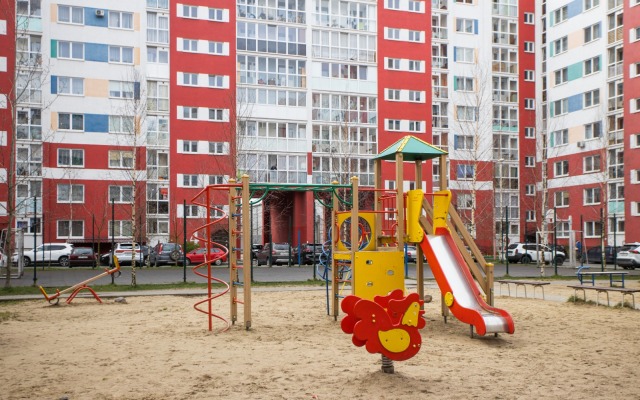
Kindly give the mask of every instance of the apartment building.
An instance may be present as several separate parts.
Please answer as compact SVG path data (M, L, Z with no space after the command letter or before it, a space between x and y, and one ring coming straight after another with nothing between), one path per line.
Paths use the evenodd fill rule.
M549 205L548 222L556 220L555 229L559 243L571 243L575 240L583 240L587 247L600 245L602 238L610 245L637 240L639 234L637 225L638 181L637 141L638 121L637 81L638 47L640 28L638 0L575 0L571 1L541 1L538 5L540 20L538 78L541 83L539 95L542 100L543 131L541 136L548 161L546 167Z

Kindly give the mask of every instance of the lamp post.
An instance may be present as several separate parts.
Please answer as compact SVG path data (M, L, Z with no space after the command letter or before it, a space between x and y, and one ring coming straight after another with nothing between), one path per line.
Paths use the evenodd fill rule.
M184 236L183 243L183 282L186 283L186 261L187 239L187 219L186 204L186 200L183 200L183 232Z
M555 205L554 208L554 228L553 226L554 232L554 246L552 254L554 266L554 275L556 276L558 275L557 262L556 258L557 234L557 213Z
M617 234L617 220L615 212L613 215L613 245L614 243L613 250L613 254L614 270L617 270L617 251L616 246L617 248L617 242L616 238Z
M38 197L34 196L34 214L32 226L33 232L33 246L34 252L33 275L33 284L35 288L37 281L37 270L36 266L37 262L37 250L36 252L37 244L37 239L36 235L37 231L37 217L36 219L37 213L37 198ZM22 261L24 264L24 257Z
M115 221L115 205L114 198L111 199L112 210L111 231L111 252L110 265L111 269L113 267L114 257L114 249L115 245L114 241ZM115 282L114 281L114 274L110 274L111 276L112 286Z

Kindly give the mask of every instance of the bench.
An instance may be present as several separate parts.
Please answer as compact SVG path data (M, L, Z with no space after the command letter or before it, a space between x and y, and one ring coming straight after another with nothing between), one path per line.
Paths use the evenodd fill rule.
M599 305L599 296L601 293L605 293L607 297L607 306L611 305L610 304L609 299L609 292L618 292L622 293L622 301L623 305L626 294L632 297L632 303L635 310L635 295L633 294L640 292L640 289L627 288L615 287L593 286L587 285L569 285L568 287L574 289L574 303L577 296L577 291L580 290L583 292L583 300L586 301L586 295L585 290L595 290L597 294L596 304Z
M628 273L628 271L593 271L595 272L588 271L584 271L582 267L577 271L577 275L581 285L584 285L585 281L588 282L588 279L583 279L586 277L591 277L591 282L592 286L595 286L595 278L598 276L609 276L610 286L613 287L615 283L619 283L622 288L626 287L625 286L625 277ZM614 276L619 276L619 280L614 280Z
M509 296L510 296L510 284L515 284L516 288L515 296L517 297L518 287L522 286L524 289L525 297L527 297L526 289L527 285L533 286L534 290L533 296L535 299L536 288L541 288L543 301L545 299L544 286L549 285L550 282L541 281L521 280L497 280L496 282L500 283L500 293L501 295L502 285L507 285Z

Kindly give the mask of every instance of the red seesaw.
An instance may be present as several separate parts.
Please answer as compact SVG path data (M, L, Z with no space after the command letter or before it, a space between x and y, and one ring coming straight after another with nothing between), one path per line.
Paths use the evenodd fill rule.
M48 296L45 290L42 286L39 287L45 298L50 304L58 305L59 301L59 297L63 294L70 292L73 292L66 300L67 304L70 304L80 291L85 290L90 291L98 302L102 303L101 299L94 290L87 285L87 284L106 276L116 273L120 274L120 264L116 256L113 257L114 267L111 269L105 269L105 272L81 282L61 291L56 289L56 295ZM54 299L56 303L53 303Z

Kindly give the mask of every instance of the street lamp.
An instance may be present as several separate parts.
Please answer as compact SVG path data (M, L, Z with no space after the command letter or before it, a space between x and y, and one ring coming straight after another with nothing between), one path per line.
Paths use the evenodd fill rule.
M111 199L112 210L111 231L111 251L110 264L110 268L113 268L114 256L114 249L115 245L114 241L115 221L115 205L114 198ZM111 276L112 286L115 282L114 281L114 274L110 274Z

